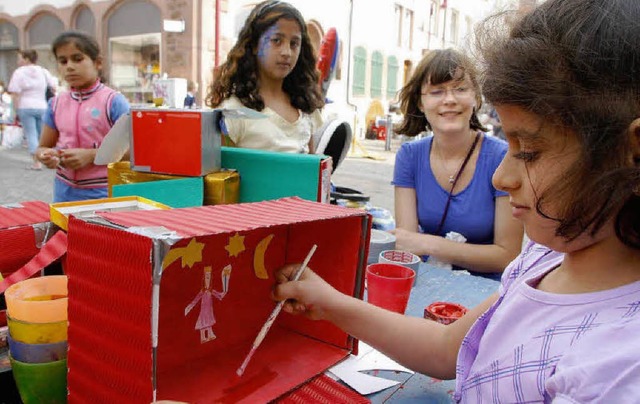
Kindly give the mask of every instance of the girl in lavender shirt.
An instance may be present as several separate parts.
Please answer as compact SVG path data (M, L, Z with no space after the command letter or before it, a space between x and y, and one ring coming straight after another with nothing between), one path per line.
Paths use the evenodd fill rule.
M484 94L499 112L508 143L508 152L492 179L496 188L508 192L513 216L521 221L531 241L505 271L499 291L457 321L447 326L423 319L407 317L384 310L339 293L310 270L306 270L299 281L289 281L296 266L286 266L278 274L274 297L279 300L288 299L284 310L332 322L418 372L445 379L456 378L455 400L462 402L546 402L565 403L637 401L640 396L640 352L637 341L640 330L640 50L640 8L632 0L549 0L519 19L507 13L488 19L480 33L479 48L486 64ZM506 38L489 28L503 25L506 16L513 24Z

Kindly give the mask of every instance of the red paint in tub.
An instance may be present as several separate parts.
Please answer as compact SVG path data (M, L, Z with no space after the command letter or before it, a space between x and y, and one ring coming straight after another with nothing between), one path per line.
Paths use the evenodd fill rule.
M435 302L424 308L424 318L433 320L439 323L447 325L452 323L465 314L468 310L463 306L455 303L445 302Z

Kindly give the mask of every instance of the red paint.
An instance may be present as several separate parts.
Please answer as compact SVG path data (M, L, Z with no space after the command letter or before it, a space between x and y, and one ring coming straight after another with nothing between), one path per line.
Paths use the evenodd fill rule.
M425 308L424 313L424 318L430 319L442 324L451 324L466 313L467 309L463 306L455 303L443 302L435 302Z

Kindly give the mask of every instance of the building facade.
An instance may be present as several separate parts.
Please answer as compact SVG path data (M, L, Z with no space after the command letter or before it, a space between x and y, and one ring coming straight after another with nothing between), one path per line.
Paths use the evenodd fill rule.
M87 32L96 38L100 44L104 59L103 78L112 86L123 92L132 103L146 103L152 101L152 81L160 77L183 77L199 82L206 81L213 64L216 50L214 17L217 3L219 8L226 6L226 0L79 0L72 3L63 0L51 1L32 1L32 6L22 14L9 14L9 8L17 7L14 1L4 5L0 14L0 80L8 80L16 65L16 49L35 49L38 53L38 63L56 75L56 64L50 49L51 41L64 30L77 30Z
M158 78L182 77L198 83L201 91L197 98L199 105L210 81L213 67L224 60L249 12L258 1L254 0L20 0L0 0L0 80L7 81L16 66L16 50L29 48L37 50L40 64L56 74L55 62L50 49L51 41L61 32L71 29L87 32L99 41L104 57L103 76L111 86L121 91L133 104L152 102L153 81ZM326 0L319 2L308 0L289 0L304 15L314 47L319 48L322 37L330 27L336 28L340 44L340 53L334 80L329 88L327 113L341 116L353 124L357 136L362 136L375 117L386 114L390 105L396 102L398 91L411 75L414 65L431 49L463 46L477 21L487 15L498 6L515 3L511 0ZM528 5L535 4L535 0L520 0Z

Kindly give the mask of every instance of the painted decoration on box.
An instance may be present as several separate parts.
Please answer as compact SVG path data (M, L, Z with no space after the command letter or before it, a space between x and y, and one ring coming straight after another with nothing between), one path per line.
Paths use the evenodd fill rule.
M164 258L162 268L165 269L174 262L180 259L182 268L187 267L192 268L194 264L202 261L202 254L205 244L203 243L197 242L195 238L192 238L187 246L174 248L169 251Z
M222 291L214 290L211 284L212 267L208 266L204 268L203 281L203 288L185 309L185 317L200 302L200 312L197 321L195 325L195 329L200 331L200 343L206 343L216 338L212 328L216 321L213 310L213 297L219 300L223 300L229 289L229 282L232 268L231 265L226 265L222 270L221 274L222 284Z
M257 245L254 252L254 261L253 259L254 272L257 278L262 279L267 279L269 278L267 270L265 266L265 255L270 242L273 238L275 234L270 234L263 238Z
M238 257L239 254L245 250L244 242L245 236L242 236L237 233L230 237L228 245L224 247L228 252L230 257Z

